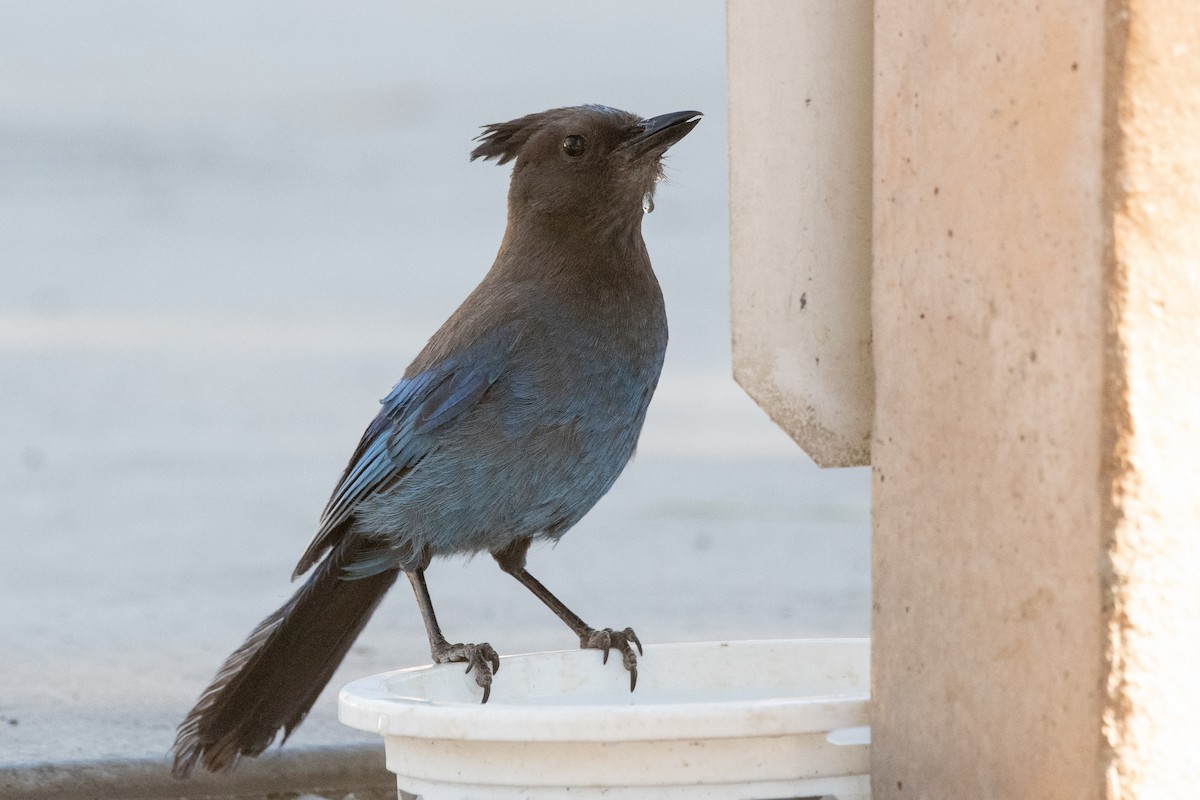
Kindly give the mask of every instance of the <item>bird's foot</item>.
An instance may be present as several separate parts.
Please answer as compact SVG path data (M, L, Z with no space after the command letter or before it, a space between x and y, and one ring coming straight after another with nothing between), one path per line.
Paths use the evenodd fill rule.
M499 670L500 663L498 655L492 646L487 643L454 644L444 643L440 646L433 649L432 656L435 663L467 663L466 674L475 671L475 681L483 690L482 704L489 700L493 675Z
M580 649L601 649L604 655L603 662L607 663L610 650L616 648L622 655L623 664L630 675L630 692L635 689L637 681L637 659L632 646L636 646L638 654L643 654L643 648L635 632L630 627L618 632L608 628L597 630L587 627L580 637Z

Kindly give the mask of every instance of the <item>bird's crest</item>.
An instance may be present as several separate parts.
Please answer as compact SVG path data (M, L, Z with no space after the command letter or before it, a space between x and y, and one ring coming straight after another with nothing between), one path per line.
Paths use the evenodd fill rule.
M540 128L540 123L549 112L539 112L506 122L489 124L483 127L484 132L474 139L480 144L471 152L470 160L474 161L478 158L489 160L495 159L499 165L503 165L516 158L522 146Z

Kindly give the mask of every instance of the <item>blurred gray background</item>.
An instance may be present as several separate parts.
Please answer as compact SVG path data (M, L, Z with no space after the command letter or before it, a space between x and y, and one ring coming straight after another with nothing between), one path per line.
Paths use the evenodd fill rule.
M699 128L673 150L645 235L666 296L673 340L637 458L607 498L556 548L534 550L529 568L593 625L634 626L645 642L735 638L867 635L869 621L868 482L865 470L818 471L729 379L723 3L718 1L634 3L0 2L0 527L0 762L165 756L177 724L230 650L292 591L288 577L359 434L411 357L489 267L503 230L508 168L467 160L478 126L559 105L599 102L650 115L694 107L707 113ZM570 631L488 559L434 564L428 578L444 629L452 640L491 641L501 653L573 647ZM354 677L428 661L427 643L411 593L401 582L388 598L294 741L310 744L368 740L335 722L336 688Z

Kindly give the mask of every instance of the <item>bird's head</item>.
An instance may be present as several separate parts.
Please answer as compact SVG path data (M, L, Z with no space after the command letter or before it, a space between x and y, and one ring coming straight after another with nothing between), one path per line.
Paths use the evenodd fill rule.
M531 215L551 222L583 228L609 228L639 221L643 213L643 200L652 196L662 173L662 155L697 125L702 113L694 111L675 112L647 119L635 114L603 106L587 105L547 110L507 122L486 125L470 158L495 159L500 165L515 160L509 195L510 218Z

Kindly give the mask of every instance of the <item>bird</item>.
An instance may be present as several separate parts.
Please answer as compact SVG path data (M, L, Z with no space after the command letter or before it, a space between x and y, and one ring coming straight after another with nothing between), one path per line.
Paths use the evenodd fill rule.
M430 339L380 404L321 514L316 533L291 577L309 576L289 600L260 623L221 667L179 726L173 746L173 775L183 779L198 765L217 773L266 750L281 731L285 742L306 715L389 588L404 574L414 591L435 663L464 662L487 702L501 661L490 643L450 643L442 633L424 576L433 558L488 552L501 569L529 589L575 633L582 648L619 653L634 691L642 643L632 628L591 628L526 570L526 554L534 541L555 541L577 523L611 487L632 457L662 368L668 337L664 299L641 232L663 174L663 155L698 124L703 114L687 110L647 118L600 104L551 109L483 127L469 158L511 164L506 227L495 261L482 280Z

